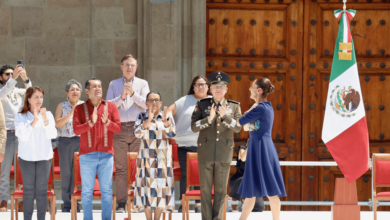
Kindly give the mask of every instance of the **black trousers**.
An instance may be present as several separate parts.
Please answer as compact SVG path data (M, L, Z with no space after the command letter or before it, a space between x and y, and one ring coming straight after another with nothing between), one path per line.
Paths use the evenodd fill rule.
M73 194L74 188L74 152L79 152L80 147L80 137L77 136L70 138L63 137L59 137L58 143L59 163L60 167L61 183L61 191L62 199L64 203L64 207L69 207L70 209L71 203L71 195Z
M178 156L180 167L181 172L180 187L180 201L182 198L182 193L183 195L186 191L186 176L187 178L186 168L187 152L197 152L197 147L182 147L178 146ZM194 187L195 190L200 190L200 187ZM200 203L200 200L196 200L196 203Z
M23 192L24 220L31 220L33 212L34 206L34 197L36 197L37 209L37 220L43 220L45 219L47 203L47 194L48 180L50 172L51 166L51 160L37 161L26 161L20 158L19 157L19 162L23 180Z

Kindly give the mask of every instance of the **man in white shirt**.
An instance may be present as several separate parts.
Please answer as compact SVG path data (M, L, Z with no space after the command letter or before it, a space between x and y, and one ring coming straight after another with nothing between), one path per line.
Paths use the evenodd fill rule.
M32 85L30 80L27 76L26 70L18 65L14 68L8 65L5 65L0 68L0 82L3 86L0 90L0 100L3 106L7 133L6 149L5 150L4 159L1 165L0 188L0 211L7 211L7 202L10 197L10 191L9 187L10 183L10 172L12 164L12 161L16 159L16 153L18 149L18 139L15 135L15 129L14 120L17 113L20 112L24 104L24 96L27 88L31 87ZM24 83L25 89L15 87L17 80L19 76L20 76ZM22 211L22 205L20 205L19 210Z
M113 103L118 107L121 123L121 132L114 135L114 144L116 176L116 192L118 208L116 212L121 213L125 213L125 206L127 202L127 152L139 152L140 144L141 139L137 139L134 135L134 122L136 121L137 117L140 112L145 112L146 108L146 96L149 92L148 82L135 76L138 65L137 64L137 60L131 55L125 55L121 61L121 68L123 75L121 78L111 81L107 92L107 96L106 100Z

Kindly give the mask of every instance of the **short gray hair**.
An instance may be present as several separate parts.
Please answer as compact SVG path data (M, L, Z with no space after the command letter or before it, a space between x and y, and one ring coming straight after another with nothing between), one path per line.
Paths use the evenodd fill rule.
M72 80L69 80L65 88L65 91L68 92L71 85L76 84L78 87L79 85L80 90L82 90L82 86L79 82L74 79L70 79Z

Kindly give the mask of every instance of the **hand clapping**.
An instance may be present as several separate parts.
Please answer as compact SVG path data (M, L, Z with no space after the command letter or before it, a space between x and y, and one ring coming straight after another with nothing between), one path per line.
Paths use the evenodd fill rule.
M216 112L217 108L213 103L210 111L209 119L210 121L208 122L211 122L214 118L216 116Z
M106 124L108 120L108 113L109 112L105 111L102 116L101 119L104 125L105 124Z
M94 110L92 116L92 122L95 123L96 123L97 119L97 107L94 107Z
M167 114L167 109L168 109L165 105L163 109L162 120L163 122L165 127L169 127L171 125L171 121L169 120L168 122L166 117L167 116L168 112Z
M133 95L133 91L132 84L130 82L126 82L125 84L124 82L124 87L122 91L122 99L125 99L127 95L131 96Z
M47 112L46 108L41 108L40 112L43 120L45 123L48 119L47 118L47 114L46 114Z
M225 106L221 106L218 110L218 114L219 114L221 118L225 116L227 110Z

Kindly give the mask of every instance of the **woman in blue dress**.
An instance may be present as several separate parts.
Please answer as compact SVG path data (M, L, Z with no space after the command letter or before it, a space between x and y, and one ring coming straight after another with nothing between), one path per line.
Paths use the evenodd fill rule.
M250 134L250 142L249 142L244 175L238 193L245 199L240 220L246 220L251 212L254 206L257 197L269 198L271 210L273 216L273 220L279 220L281 203L279 197L285 197L286 193L278 156L272 138L272 129L274 117L274 113L271 103L267 101L267 96L275 90L269 79L262 77L253 82L252 86L250 87L251 99L255 100L255 104L239 119L239 123L244 126L244 130L249 130Z

